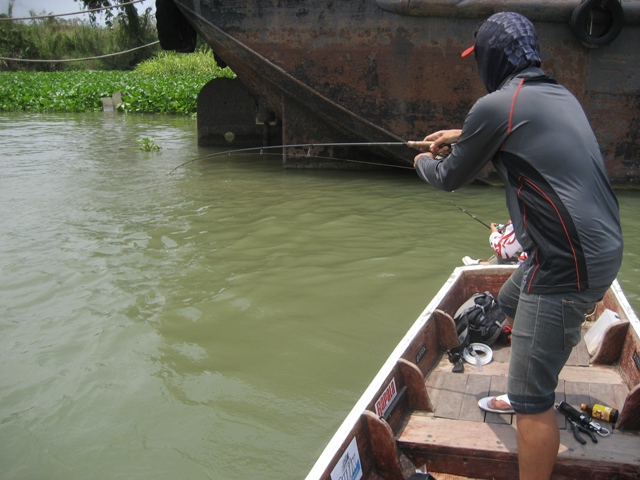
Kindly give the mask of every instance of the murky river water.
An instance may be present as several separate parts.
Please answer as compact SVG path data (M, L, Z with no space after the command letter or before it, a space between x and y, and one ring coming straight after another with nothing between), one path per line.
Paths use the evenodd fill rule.
M448 202L452 201L486 222L507 220L502 189L472 186L451 194L437 193L412 174L284 171L277 158L255 155L214 157L192 163L168 175L173 167L212 150L197 149L195 120L164 116L0 114L0 477L8 479L301 479L393 348L464 255L489 256L488 230ZM640 192L619 192L626 246L620 281L633 306L640 311ZM142 152L136 139L152 137L162 148L159 152Z

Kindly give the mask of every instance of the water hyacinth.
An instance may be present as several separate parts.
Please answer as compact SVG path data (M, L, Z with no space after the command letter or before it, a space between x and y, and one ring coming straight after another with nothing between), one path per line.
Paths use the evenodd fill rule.
M0 111L55 112L78 112L101 111L103 97L109 97L118 91L122 92L123 103L117 107L119 111L142 113L193 114L197 109L197 96L201 88L213 78L235 76L228 68L222 69L216 65L212 53L200 51L190 55L164 54L142 63L133 71L90 71L44 72L0 72Z

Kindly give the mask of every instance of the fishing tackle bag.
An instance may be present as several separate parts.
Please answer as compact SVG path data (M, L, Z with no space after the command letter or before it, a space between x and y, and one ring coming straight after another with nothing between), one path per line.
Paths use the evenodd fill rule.
M462 305L455 314L454 319L457 327L468 326L468 337L467 341L470 343L481 343L491 347L499 338L502 343L506 343L504 332L506 332L507 320L505 315L502 311L493 295L487 291L483 293L476 293L464 303Z

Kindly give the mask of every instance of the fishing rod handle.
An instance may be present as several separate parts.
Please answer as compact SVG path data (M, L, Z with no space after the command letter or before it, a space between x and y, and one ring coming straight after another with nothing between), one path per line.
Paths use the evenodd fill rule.
M429 149L429 147L434 143L431 141L408 141L407 144L408 147L420 150Z

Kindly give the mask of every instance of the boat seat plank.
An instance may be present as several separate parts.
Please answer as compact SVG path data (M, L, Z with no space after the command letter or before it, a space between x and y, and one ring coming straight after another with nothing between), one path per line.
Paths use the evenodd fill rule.
M411 415L402 431L396 436L396 440L401 449L411 457L428 459L430 468L436 471L443 471L438 469L439 455L450 457L454 455L459 457L458 462L478 462L479 466L493 464L487 461L500 460L506 464L517 463L517 433L514 425L501 425L440 418L430 415L415 415ZM637 473L640 469L640 435L616 431L609 437L600 437L597 445L590 442L584 445L579 444L575 439L571 430L560 430L560 446L555 470L567 472L559 478L613 478L607 475L617 473L616 478L637 478ZM495 478L509 478L509 472L495 472Z

